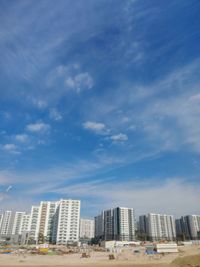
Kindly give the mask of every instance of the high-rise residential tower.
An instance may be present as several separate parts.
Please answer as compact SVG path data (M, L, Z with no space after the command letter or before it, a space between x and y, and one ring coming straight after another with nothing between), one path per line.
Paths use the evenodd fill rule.
M95 231L94 236L95 234L95 239L99 241L103 240L104 236L104 214L103 212L99 215L94 217L94 223Z
M79 238L79 233L80 213L80 201L78 200L70 200L72 199L65 200L61 199L58 206L57 210L55 214L55 218L56 232L54 229L53 243L60 244L68 244L76 242L78 242Z
M40 207L38 206L32 206L31 211L30 219L29 234L29 242L38 242L39 232L39 225L40 211Z
M104 241L110 240L131 241L135 240L135 216L133 208L118 207L113 209L103 211L101 215L95 217L95 237L98 238L97 234L99 235L101 229L102 233L102 237L101 240L106 240Z
M3 235L11 235L12 233L13 224L14 220L14 213L11 211L5 211L3 217L2 221L1 226L0 234Z
M21 228L23 216L25 215L25 212L16 212L14 217L14 221L12 229L12 234L15 235L21 234Z
M177 236L179 239L185 240L193 240L200 239L200 215L186 215L188 216L183 216L179 219L176 220L176 224Z
M22 219L19 233L21 234L29 231L30 223L30 214L24 214L22 217Z
M143 232L143 234L146 234L147 239L154 241L162 240L166 240L171 241L175 240L176 238L175 221L173 216L171 215L150 213L146 216L141 216L139 220L140 224L139 228L146 232L147 233Z
M39 218L38 239L41 241L51 243L53 238L53 233L54 221L56 210L59 204L59 202L42 201L40 204L39 214Z
M113 209L113 226L114 240L127 241L133 241L135 238L135 217L134 210L131 208L118 207L118 208Z
M90 219L80 219L80 239L90 239L94 238L94 220Z

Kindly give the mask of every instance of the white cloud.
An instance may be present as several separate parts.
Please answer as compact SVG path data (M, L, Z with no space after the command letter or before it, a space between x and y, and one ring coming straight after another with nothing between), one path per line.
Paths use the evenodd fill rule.
M122 87L117 88L114 92L106 92L100 102L98 97L85 106L85 116L90 114L90 120L97 119L103 122L116 131L123 132L125 127L130 131L128 137L131 142L134 135L137 135L137 142L134 142L135 148L142 143L147 145L153 151L160 153L164 151L177 151L182 147L196 153L200 153L200 125L199 121L200 115L200 97L199 90L200 82L199 75L200 61L199 59L175 71L165 77L145 86L137 85L131 83L124 82ZM124 121L124 117L129 119Z
M8 143L10 144L6 144L2 146L2 150L3 150L9 153L15 154L19 154L21 152L18 151L18 147L14 144Z
M100 131L106 130L106 125L102 123L97 122L87 121L88 122L84 122L83 125L84 128L87 129L97 132L102 132Z
M15 139L20 142L23 143L27 142L28 140L28 135L26 134L19 134L15 136Z
M49 130L50 129L50 125L48 124L46 124L42 122L36 122L38 123L28 124L26 127L26 129L31 132L45 132Z
M62 115L61 115L59 111L58 113L58 110L54 108L52 108L51 110L50 108L49 114L50 118L56 121L58 121L62 120Z
M118 141L127 141L128 140L128 136L125 134L119 133L121 134L113 135L111 136L110 139L117 142Z
M93 80L92 78L88 72L84 72L86 73L79 73L77 76L76 74L73 78L72 76L67 78L65 81L65 85L69 88L77 92L78 93L82 92L80 91L91 89L93 86Z
M51 71L47 79L47 86L53 88L59 88L56 90L57 96L55 97L60 97L65 94L66 94L66 90L69 91L73 91L78 94L82 92L83 91L92 89L94 85L94 82L92 77L89 72L82 72L80 66L76 64L71 64L73 65L66 65L68 66L62 65L58 66L58 67Z
M35 106L39 109L44 109L48 106L47 102L41 99L33 98L32 101L34 106Z
M135 181L115 182L103 179L102 181L93 181L60 188L52 191L62 194L69 194L74 197L88 198L88 192L90 192L90 198L92 196L91 207L89 201L88 204L87 209L93 208L93 215L97 214L97 206L99 210L99 201L101 204L101 210L118 206L133 207L136 211L136 216L150 212L171 214L176 216L176 217L187 214L194 214L199 212L199 205L200 185L189 183L185 183L183 179L177 178L171 178L162 183L157 180Z

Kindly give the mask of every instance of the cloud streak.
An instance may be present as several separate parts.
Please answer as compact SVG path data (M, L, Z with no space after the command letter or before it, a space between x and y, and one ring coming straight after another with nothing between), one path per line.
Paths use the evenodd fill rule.
M156 180L146 181L135 181L135 179L123 182L115 182L113 178L109 181L104 180L96 181L92 181L88 183L82 183L56 189L51 188L50 192L55 192L64 195L71 195L74 197L80 197L84 201L89 198L91 199L91 205L92 209L91 213L96 213L100 212L99 207L99 203L101 203L101 209L106 209L111 207L122 206L133 207L136 211L137 216L145 213L152 212L173 214L177 217L186 214L192 214L190 213L198 214L199 211L198 202L200 191L200 186L196 186L195 184L184 182L184 179L171 177L164 182L160 183ZM92 199L96 199L96 207L92 200ZM169 198L169 192L171 193Z

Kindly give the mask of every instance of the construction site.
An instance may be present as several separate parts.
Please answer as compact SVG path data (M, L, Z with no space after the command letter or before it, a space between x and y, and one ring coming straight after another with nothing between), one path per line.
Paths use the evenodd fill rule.
M1 245L0 250L0 266L78 266L89 265L93 266L97 265L97 267L110 265L119 266L161 266L200 267L200 243L177 243L139 243L131 244L109 241L101 247L96 245L92 246L84 244L80 246L70 246L41 244L41 245L18 246L10 245Z

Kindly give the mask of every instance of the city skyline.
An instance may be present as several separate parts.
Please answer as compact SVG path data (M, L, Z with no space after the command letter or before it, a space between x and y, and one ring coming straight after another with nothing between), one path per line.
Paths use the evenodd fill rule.
M140 0L62 1L55 5L54 1L31 1L21 0L11 2L0 0L0 53L1 57L0 68L0 206L5 210L20 210L27 211L31 205L36 205L41 201L72 198L82 200L82 217L90 217L112 207L133 207L138 215L150 212L172 214L177 217L189 214L199 214L200 186L200 89L200 62L199 45L200 33L199 29L200 19L198 12L200 5L199 1L146 1Z
M0 215L0 236L2 241L9 237L11 242L16 243L25 244L46 242L55 244L67 244L73 242L90 242L98 243L102 241L108 241L112 240L123 241L150 240L148 241L169 240L173 241L178 240L198 240L200 235L200 215L192 215L182 216L176 220L173 215L166 214L150 213L144 215L136 216L134 208L122 207L117 207L106 210L102 210L100 214L91 219L85 219L80 217L81 200L61 199L56 201L42 201L36 206L32 206L29 214L21 211L20 212L6 211Z

